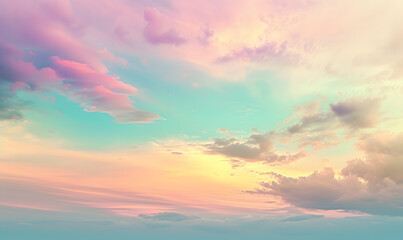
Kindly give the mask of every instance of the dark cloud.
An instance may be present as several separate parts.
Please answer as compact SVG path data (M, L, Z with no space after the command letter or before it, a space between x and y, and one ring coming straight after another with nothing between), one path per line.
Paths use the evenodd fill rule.
M306 156L306 152L302 151L295 154L285 153L287 154L280 154L276 153L276 150L273 145L271 138L271 133L267 133L265 134L253 134L249 136L247 140L243 141L235 138L213 138L213 143L205 145L209 152L215 154L220 154L229 157L236 158L240 158L247 162L262 162L267 164L274 165L284 164L295 161Z
M311 147L315 151L325 148L335 146L340 144L344 141L346 136L356 136L360 129L375 127L379 120L380 99L369 99L349 98L324 107L323 100L315 101L296 107L294 114L275 130L267 133L255 133L251 135L246 139L239 139L234 137L212 138L213 142L206 145L209 153L219 154L247 162L261 162L273 165L286 164L305 157L309 154L306 147ZM274 144L297 144L297 148L296 153L280 153L275 149ZM234 167L243 165L235 162Z

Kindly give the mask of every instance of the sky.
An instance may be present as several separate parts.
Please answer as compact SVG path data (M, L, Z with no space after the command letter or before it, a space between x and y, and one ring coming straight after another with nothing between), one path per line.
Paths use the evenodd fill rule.
M402 0L221 0L215 1L147 0L0 0L0 157L0 234L8 240L37 239L287 239L400 239L403 220L403 35Z

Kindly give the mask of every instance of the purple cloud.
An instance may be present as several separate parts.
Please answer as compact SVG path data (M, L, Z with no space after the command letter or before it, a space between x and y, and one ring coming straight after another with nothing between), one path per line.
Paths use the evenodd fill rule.
M132 100L128 97L137 91L137 89L114 78L114 77L97 72L86 65L72 61L65 60L58 57L52 57L53 65L54 68L59 77L63 79L62 91L72 92L71 96L76 100L83 102L82 106L84 106L88 112L96 111L108 113L122 123L149 122L160 118L158 115L137 109L132 104Z
M36 69L33 64L22 60L25 54L13 45L6 43L0 42L0 120L13 120L20 119L24 116L21 111L28 104L14 97L14 92L20 89L33 90L40 88L45 84L52 84L56 78L55 72L51 68Z
M380 107L380 99L362 99L352 98L342 101L335 104L330 104L331 109L341 121L353 128L367 128L375 126L378 122L378 111Z
M234 50L221 57L216 60L219 63L224 63L234 61L259 62L268 62L268 61L281 63L294 64L298 61L298 55L290 53L288 50L288 43L289 42L285 41L280 44L273 42L267 42L259 46L246 46L239 48L241 49Z
M165 44L180 45L185 43L188 41L184 38L183 38L177 30L172 28L167 30L164 29L163 21L160 13L157 9L153 8L148 8L144 10L144 18L147 22L147 26L145 27L143 32L144 36L149 43L156 44Z

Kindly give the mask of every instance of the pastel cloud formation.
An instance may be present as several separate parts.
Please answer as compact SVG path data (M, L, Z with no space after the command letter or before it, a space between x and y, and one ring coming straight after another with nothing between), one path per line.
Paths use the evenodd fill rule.
M82 102L87 111L95 111L108 113L122 123L151 122L154 120L159 118L158 115L137 109L132 104L132 100L128 97L135 94L137 89L114 78L114 77L97 72L93 70L86 65L72 61L65 60L58 57L50 57L53 63L53 67L58 76L63 80L63 90L73 92L72 97L78 101Z
M16 1L10 4L1 4L1 18L0 30L10 33L2 39L0 48L1 56L0 61L1 65L0 78L1 91L9 91L7 98L2 93L2 98L7 99L3 104L1 114L2 119L13 119L22 117L18 104L13 104L15 100L12 92L21 89L32 91L55 90L82 104L88 111L94 111L105 112L116 118L119 123L151 122L161 117L156 114L135 108L130 97L135 95L137 89L107 74L108 70L102 61L102 56L98 52L87 45L81 38L86 29L80 19L76 17L70 1L55 1L23 2ZM15 11L19 14L9 14ZM33 49L29 51L25 49Z
M128 235L120 238L157 239L267 239L268 233L276 239L340 239L340 231L347 236L342 239L401 239L401 225L403 214L403 118L401 107L403 100L403 35L398 26L403 25L403 1L247 0L193 1L164 0L142 1L114 0L0 0L0 89L0 232L11 231L4 238L14 238L21 228L41 231L49 226L49 239L55 239L52 224L63 226L64 233L73 229L67 224L56 220L72 219L81 233L75 238L68 234L57 235L80 240L89 228L104 231L109 227L114 230L100 238L122 233ZM179 233L193 233L190 237Z
M322 108L323 103L322 100L313 101L296 107L292 116L287 119L275 129L266 133L254 133L244 140L233 137L216 138L212 138L212 143L205 145L209 153L218 154L234 158L240 158L234 160L236 165L242 165L238 161L253 162L260 162L272 165L281 165L290 163L306 157L310 154L307 147L311 147L316 151L341 144L344 140L344 136L353 136L359 129L363 129L375 127L379 120L380 99L370 99L348 98L335 103L330 103L327 110ZM275 143L283 147L291 143L297 143L297 149L295 154L288 151L284 153L279 153L275 148ZM227 130L218 129L219 133L228 133Z
M332 168L326 168L321 171L316 171L310 175L305 177L292 178L273 173L272 175L278 180L270 182L261 182L262 188L255 191L248 191L252 193L267 194L278 196L287 202L296 206L305 208L331 210L342 209L348 211L352 210L359 211L371 214L384 215L403 216L402 204L403 194L403 180L400 173L403 169L402 159L403 153L400 146L403 144L403 139L402 134L396 135L386 132L379 132L359 141L357 145L366 155L366 159L357 159L348 161L346 166L341 170L338 178Z
M219 63L224 63L233 61L258 62L267 62L291 65L298 63L298 55L289 52L287 48L287 41L285 41L280 44L277 44L273 42L268 42L263 44L259 46L253 47L245 46L237 50L234 50L221 57L216 60Z
M299 146L311 146L317 149L333 146L341 143L343 135L348 135L361 129L365 129L375 127L380 121L380 99L376 99L366 98L362 99L356 98L349 98L329 105L329 109L323 109L322 104L322 100L313 101L296 107L294 114L290 118L286 120L286 130L279 134L288 139L298 139Z

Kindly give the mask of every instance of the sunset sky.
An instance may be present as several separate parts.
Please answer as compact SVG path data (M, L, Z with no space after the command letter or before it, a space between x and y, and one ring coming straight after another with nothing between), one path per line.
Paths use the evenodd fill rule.
M31 239L202 239L402 239L403 208L403 0L219 0L215 1L157 0L0 0L0 239L10 240Z

